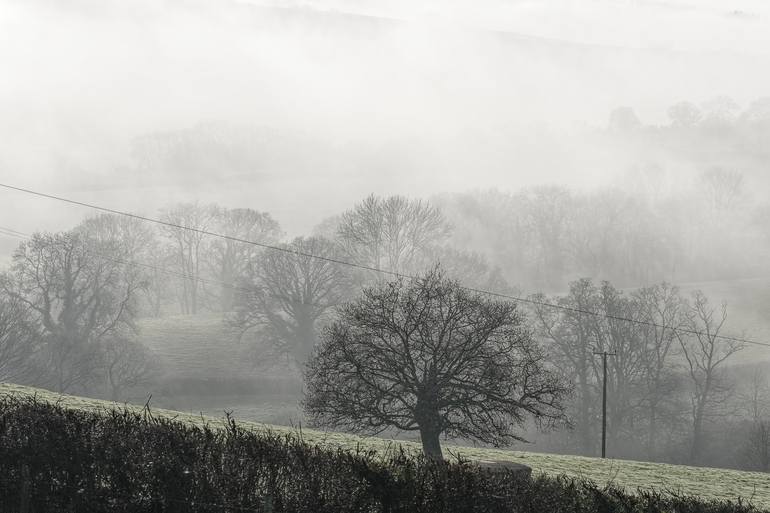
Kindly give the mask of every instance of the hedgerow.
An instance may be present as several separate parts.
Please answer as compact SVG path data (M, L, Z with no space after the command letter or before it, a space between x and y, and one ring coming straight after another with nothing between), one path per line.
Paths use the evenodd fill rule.
M320 448L303 442L301 436L244 430L229 416L224 427L198 426L154 416L148 408L142 413L118 409L100 413L67 408L30 397L0 397L0 512L234 512L295 513L399 512L604 513L740 513L759 512L750 503L704 500L667 491L638 490L634 495L618 488L564 477L524 476L511 471L482 469L469 462L436 463L395 450L384 456L373 451Z

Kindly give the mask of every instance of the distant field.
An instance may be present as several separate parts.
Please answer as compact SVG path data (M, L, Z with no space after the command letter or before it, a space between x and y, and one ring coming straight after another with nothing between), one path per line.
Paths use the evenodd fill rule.
M601 484L611 481L632 491L638 488L654 488L658 490L673 490L706 498L737 499L750 499L759 507L770 508L770 475L761 473L619 460L604 460L593 458L454 446L448 446L446 452L474 460L491 460L512 461L529 465L536 472L552 475L564 474L568 476L589 479ZM409 451L419 451L419 446L414 443L371 437L363 437L339 433L302 429L301 435L307 442L330 447L356 448L361 447L384 451L400 446ZM99 400L57 394L43 390L11 384L0 384L0 395L36 396L41 399L53 402L58 401L66 407L101 412L114 407L115 403ZM167 410L151 409L154 415L170 417L180 421L200 425L207 423L213 426L221 425L222 419ZM243 428L258 430L268 430L279 433L298 433L293 428L249 422L240 422ZM141 411L141 407L128 405L130 409Z
M138 322L139 338L156 356L163 369L162 382L172 388L174 394L191 393L200 396L210 394L219 396L223 393L261 395L296 395L299 389L299 378L295 371L286 364L259 367L252 352L252 345L248 336L241 340L237 331L226 327L221 314L201 314L194 316L179 315L155 319L149 318L142 319Z
M180 315L161 318L145 318L138 321L139 337L161 360L168 374L175 377L198 376L205 378L254 376L253 363L248 357L248 348L246 344L239 341L237 332L226 327L220 315L202 314L195 316L186 316Z
M269 371L255 369L253 354L249 354L250 344L246 341L240 341L237 332L226 327L220 315L207 314L196 316L175 316L159 319L142 319L139 323L140 337L159 357L167 371L169 379L182 379L189 377L216 381L222 379L263 380L277 383L288 382L295 371L286 365ZM724 300L728 306L728 318L725 328L725 334L750 338L763 341L770 341L770 278L756 278L680 284L682 290L686 295L699 288L704 291L716 307ZM770 360L770 349L760 346L750 346L734 357L734 363Z

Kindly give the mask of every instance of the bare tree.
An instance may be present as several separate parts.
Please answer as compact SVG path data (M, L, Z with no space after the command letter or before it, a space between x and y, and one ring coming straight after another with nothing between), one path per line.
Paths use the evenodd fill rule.
M641 324L625 320L640 320L637 304L607 281L596 287L589 278L570 283L570 292L564 297L547 300L544 296L536 296L535 317L538 334L545 340L554 363L567 379L575 383L575 401L570 405L575 411L576 429L581 451L586 454L595 454L598 411L603 370L595 353L599 351L608 351L614 355L608 359L607 385L608 391L608 423L610 439L616 442L634 435L644 398L640 391L643 387L645 371L645 335ZM548 304L555 304L562 308L553 308Z
M741 401L745 406L749 418L742 449L739 455L742 468L770 472L770 422L767 418L770 414L770 387L766 373L767 367L761 364L755 364L751 370L739 397Z
M134 264L130 268L134 275L133 279L142 282L140 293L153 316L159 316L162 298L166 295L167 281L167 276L159 270L167 265L167 260L163 246L158 243L157 232L147 222L134 218L112 214L100 214L82 221L73 231L81 233L103 245L112 247L123 262Z
M673 126L679 128L691 128L697 125L703 117L701 110L695 105L687 101L682 101L671 106L666 112L671 120Z
M526 222L533 239L535 270L537 274L537 286L555 288L563 285L563 279L566 268L566 238L569 232L569 222L572 209L573 198L568 190L558 187L538 187L529 192L520 199L526 202Z
M685 325L692 333L676 332L679 343L687 368L691 384L690 396L692 427L692 440L690 450L690 461L694 464L699 463L704 443L704 425L707 419L716 413L715 408L725 402L730 396L732 388L723 375L722 368L725 361L744 347L741 343L731 340L719 338L727 318L727 307L724 303L718 309L710 305L706 296L701 291L696 291L684 309Z
M85 386L98 377L102 354L99 345L107 337L123 329L133 329L136 292L143 285L134 278L130 269L117 258L119 254L113 245L101 243L80 233L66 232L57 234L35 234L31 240L22 243L14 254L9 279L3 281L4 292L25 304L34 311L43 331L45 351L57 391L64 392L76 386Z
M484 255L477 252L461 250L448 246L438 246L427 251L424 260L422 267L426 269L430 268L435 262L439 262L445 273L465 286L489 290L499 293L509 293L514 290L503 277L500 269L490 265Z
M150 382L157 368L148 349L132 338L123 334L119 334L108 339L104 345L104 364L106 377L111 391L111 400L116 401L121 399L125 390Z
M742 467L750 469L765 472L770 472L770 421L761 418L751 423L741 456L742 460Z
M748 382L742 388L739 398L745 407L750 419L754 422L758 421L770 415L770 383L768 383L767 370L760 364L756 364L751 371Z
M259 333L261 339L269 344L269 348L291 357L294 362L301 365L309 358L316 344L318 325L330 312L331 308L339 304L349 293L351 281L347 268L330 261L311 257L309 255L330 258L337 256L337 247L328 240L321 238L298 238L283 247L294 252L267 250L260 257L253 271L251 282L242 286L248 291L238 294L235 311L231 320L232 324L243 331L253 330Z
M640 316L635 302L605 280L598 291L598 308L599 318L598 351L606 350L615 354L608 360L608 393L611 398L609 402L608 420L612 438L616 441L624 437L627 439L634 434L634 427L644 399L644 394L640 392L644 384L645 364L645 334L642 324L625 320L638 321ZM595 368L597 383L602 378L598 364ZM594 362L598 362L598 358L594 358Z
M599 329L597 317L583 314L579 312L598 311L596 286L588 279L582 279L570 284L570 291L565 297L548 299L543 294L532 296L536 303L534 314L537 332L545 342L551 358L564 377L575 385L574 395L570 405L575 411L570 415L575 421L575 427L581 452L585 454L595 454L596 441L594 435L596 431L597 395L597 371L594 353L598 346L597 334ZM555 303L565 309L556 309L546 306L547 303Z
M217 238L211 242L209 249L210 256L208 260L215 278L225 284L233 284L247 276L249 270L255 259L259 258L262 251L260 247L254 245L227 239ZM224 209L218 213L217 225L220 231L229 236L245 240L269 244L275 244L281 235L280 225L268 214L249 209ZM233 287L223 286L220 292L220 309L226 313L233 309Z
M568 389L546 363L544 354L533 340L514 304L490 299L464 290L454 281L447 279L437 268L413 281L398 280L365 288L361 297L338 310L338 317L323 334L321 347L307 366L305 409L314 422L362 432L381 432L389 428L420 433L424 453L431 458L441 459L440 435L470 438L497 445L504 445L521 439L516 430L529 414L540 422L551 423L563 418L561 399Z
M412 272L423 254L433 246L443 242L448 236L450 231L440 210L421 200L412 200L399 196L393 196L386 198L371 195L358 204L352 209L342 214L337 231L337 235L349 258L358 264L400 272Z
M163 211L161 219L177 227L165 226L161 230L171 242L172 252L172 263L177 271L181 276L180 306L183 314L196 314L201 304L201 280L203 276L204 262L207 251L207 237L199 231L187 229L191 228L204 231L213 227L218 215L218 209L214 205L204 206L197 203L184 203Z
M73 231L85 233L87 237L99 242L112 245L126 258L142 257L151 246L156 243L155 234L147 222L134 218L112 214L100 214L86 219L77 226Z
M706 196L707 204L711 211L713 217L721 216L735 209L743 194L743 176L740 172L725 169L721 167L716 166L703 171L700 175L700 180L701 186Z
M41 347L40 332L30 308L18 298L12 296L2 295L0 299L0 382L29 383L34 383L39 376L40 369L37 360ZM3 281L8 277L0 277Z
M677 408L676 393L678 386L673 359L676 355L677 343L676 330L682 326L682 300L678 288L665 283L643 288L634 293L634 300L639 313L639 319L645 323L644 328L645 347L643 355L645 396L643 404L647 412L646 450L648 458L654 458L657 453L660 424L671 421Z

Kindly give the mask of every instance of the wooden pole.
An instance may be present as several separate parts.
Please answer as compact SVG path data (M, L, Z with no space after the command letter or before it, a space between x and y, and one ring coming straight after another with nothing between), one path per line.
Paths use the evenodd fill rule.
M602 439L601 458L606 458L606 432L607 425L606 421L607 403L607 355L614 355L617 353L608 353L606 350L601 352L594 352L594 354L602 356L603 370L603 383L602 390L603 388L602 401Z

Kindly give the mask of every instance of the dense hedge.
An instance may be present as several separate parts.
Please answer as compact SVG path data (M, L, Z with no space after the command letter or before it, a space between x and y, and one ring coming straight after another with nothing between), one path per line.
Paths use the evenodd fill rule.
M630 495L616 488L601 488L592 483L561 478L519 477L510 472L483 470L469 464L434 464L399 453L383 459L370 452L332 451L311 446L294 437L245 431L230 420L226 429L201 428L163 418L117 410L100 414L70 409L29 398L0 398L0 511L5 512L241 512L473 512L610 512L725 513L758 511L749 505L646 493Z

